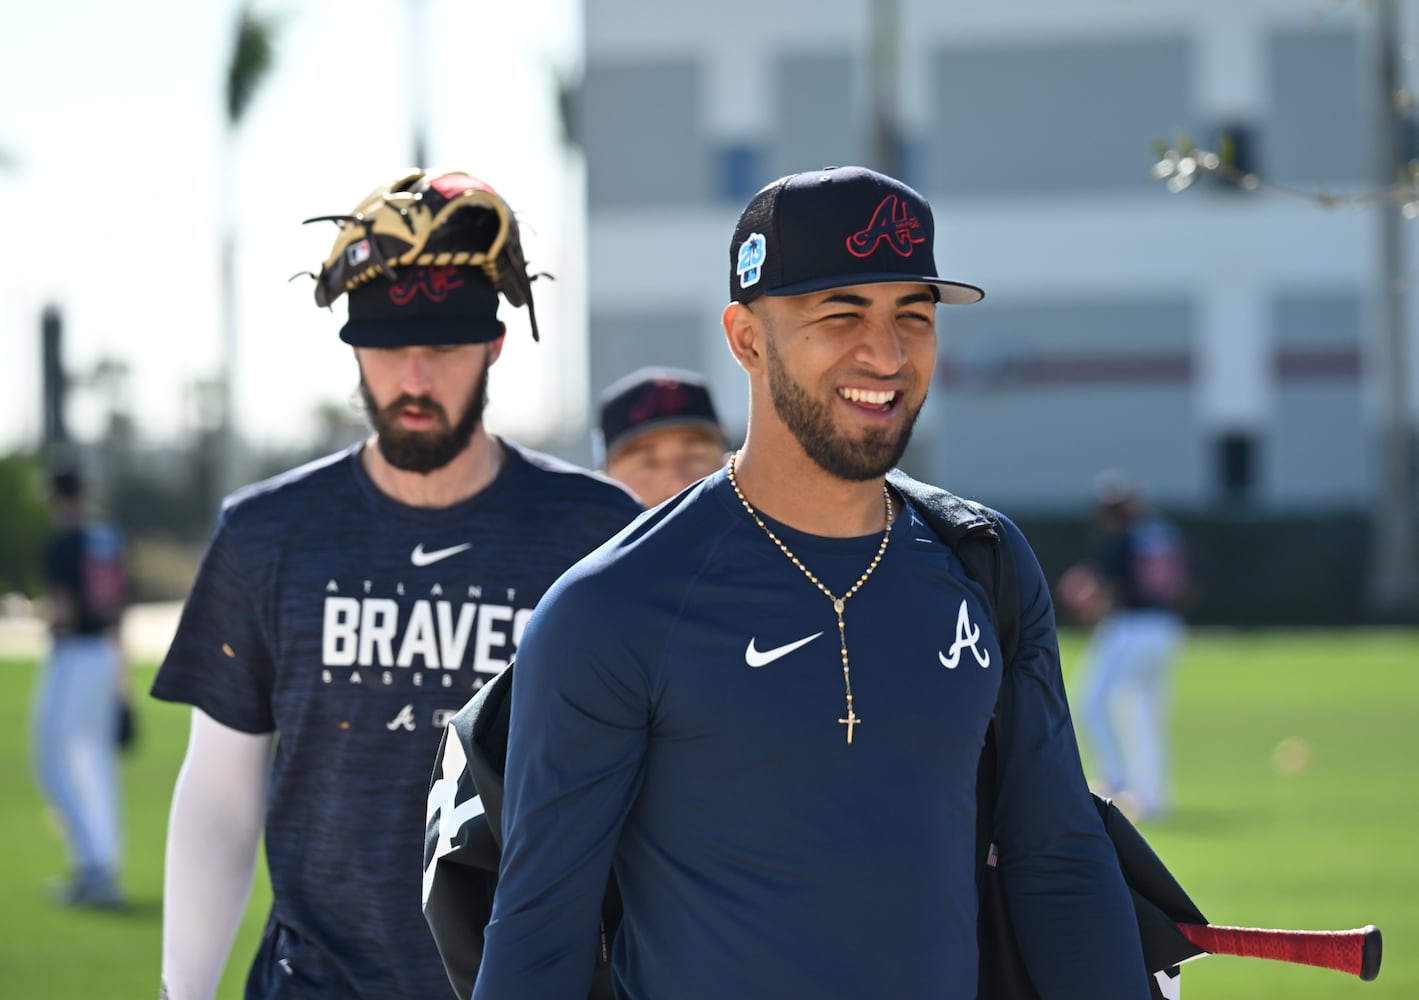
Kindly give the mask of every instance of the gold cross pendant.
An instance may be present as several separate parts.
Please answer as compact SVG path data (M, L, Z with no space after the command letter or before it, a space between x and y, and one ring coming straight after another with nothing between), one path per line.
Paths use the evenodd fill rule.
M847 742L850 746L853 740L853 732L856 725L860 724L860 720L855 714L850 706L846 718L841 718L837 721L847 727Z

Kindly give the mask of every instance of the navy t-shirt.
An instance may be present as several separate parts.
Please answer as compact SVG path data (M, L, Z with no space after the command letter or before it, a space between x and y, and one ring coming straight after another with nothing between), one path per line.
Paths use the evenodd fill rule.
M974 998L977 972L975 778L984 736L999 694L1002 715L995 825L1002 881L1028 965L1063 998L1146 998L1148 989L1128 890L1083 778L1060 672L1048 586L1023 536L1006 520L1021 579L1020 651L1005 673L985 593L914 510L900 518L874 575L845 603L845 631L858 729L847 744L842 653L832 604L747 516L722 471L642 517L559 580L529 621L514 679L503 818L504 854L475 1000L580 1000L593 967L599 905L608 869L614 866L626 912L611 955L618 994L630 1000L780 1000L785 997ZM881 535L826 539L770 524L793 552L836 595L849 590L876 553Z
M641 507L620 485L549 457L504 443L507 459L493 483L469 500L441 510L405 506L379 491L362 468L359 445L238 493L225 504L174 638L151 691L156 698L192 704L226 726L248 733L278 733L264 833L274 898L271 920L248 985L248 996L422 998L446 995L450 986L421 910L422 853L427 785L446 719L511 659L533 607L561 572L630 521Z
M1188 580L1187 556L1181 534L1172 523L1155 515L1140 518L1108 536L1101 542L1096 560L1100 573L1112 588L1119 606L1131 610L1176 610L1186 591Z
M71 602L74 615L72 621L54 626L56 636L101 634L118 623L126 600L126 576L123 539L117 529L103 522L64 528L52 537L46 547L43 559L46 582L50 588L66 594Z

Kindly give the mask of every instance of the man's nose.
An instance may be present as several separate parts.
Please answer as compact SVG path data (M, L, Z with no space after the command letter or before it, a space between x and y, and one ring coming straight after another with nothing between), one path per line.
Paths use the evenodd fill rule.
M427 359L420 352L412 351L403 359L401 370L401 387L405 392L416 395L424 394L430 384L430 366Z
M863 324L861 337L856 351L859 360L872 371L882 375L895 374L906 364L907 356L901 331L890 318L869 316Z

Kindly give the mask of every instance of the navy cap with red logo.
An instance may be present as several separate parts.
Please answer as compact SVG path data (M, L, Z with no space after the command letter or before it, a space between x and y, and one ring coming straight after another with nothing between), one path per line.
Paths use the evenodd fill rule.
M348 293L348 320L339 333L342 341L357 347L391 348L469 344L493 341L504 335L505 325L497 319L499 294L480 267L458 266L411 266L398 268L396 279L377 278Z
M933 286L941 303L955 304L977 303L985 294L979 287L938 276L934 256L934 222L928 202L916 191L892 177L863 167L829 167L780 178L757 193L741 215L730 248L730 298L745 304L761 295L790 296L858 284L921 282Z
M724 443L725 436L712 401L706 380L695 372L671 367L646 367L628 374L605 389L601 395L599 431L595 441L598 462L603 463L641 435L656 430L678 427L700 430Z

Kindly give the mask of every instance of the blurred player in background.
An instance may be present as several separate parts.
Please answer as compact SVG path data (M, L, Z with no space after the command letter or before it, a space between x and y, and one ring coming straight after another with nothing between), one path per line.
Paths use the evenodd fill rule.
M1094 626L1082 662L1084 696L1080 708L1081 723L1093 752L1097 791L1115 799L1122 810L1138 819L1160 819L1169 809L1169 761L1167 727L1173 670L1185 633L1181 610L1190 592L1188 562L1183 540L1175 525L1149 508L1139 487L1118 472L1102 473L1095 482L1097 545L1092 559L1068 569L1058 582L1061 601L1079 621Z
M50 497L57 528L45 548L44 563L52 643L43 671L33 730L35 763L45 797L62 822L74 873L58 892L59 903L117 909L127 906L118 878L122 855L121 801L117 755L120 719L128 698L127 670L119 633L127 590L123 539L114 526L89 518L84 483L77 471L62 470L51 476Z
M274 903L246 987L246 997L427 999L450 994L449 982L420 907L426 788L446 719L511 658L533 607L558 574L633 518L640 506L618 485L493 435L482 423L490 368L500 357L505 329L497 317L500 294L514 305L533 305L515 221L500 196L472 176L415 172L377 190L348 216L316 283L318 305L348 293L348 319L339 336L352 347L372 436L361 444L240 491L227 499L152 694L193 706L190 742L174 793L167 844L162 969L169 1000L212 999L249 894L258 841L264 833Z
M601 396L597 445L606 474L631 489L648 507L656 505L724 465L727 442L704 377L696 373L678 368L646 367L631 373L608 387Z

